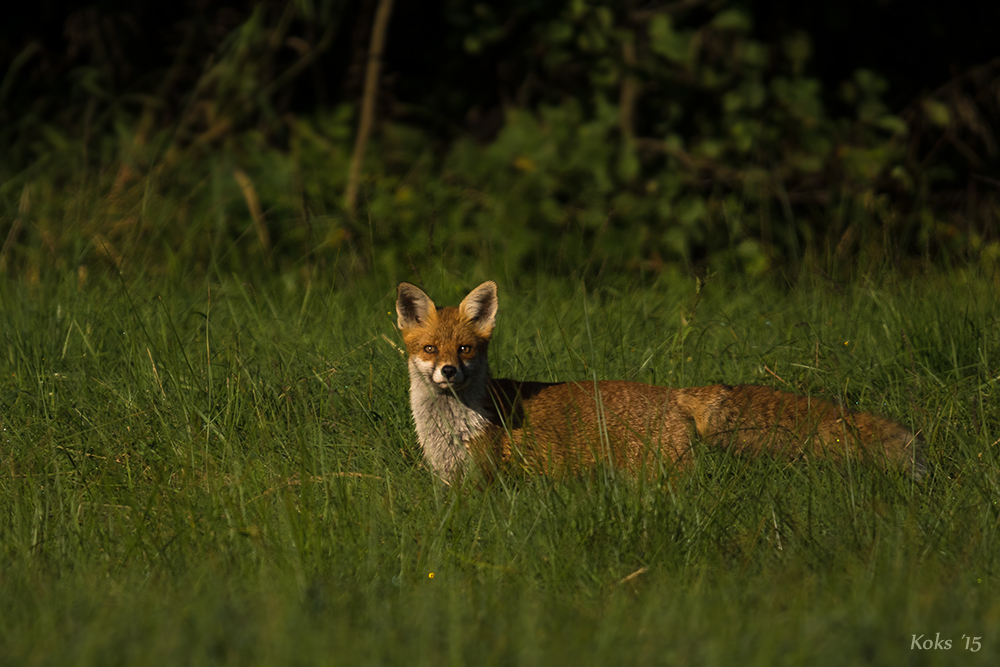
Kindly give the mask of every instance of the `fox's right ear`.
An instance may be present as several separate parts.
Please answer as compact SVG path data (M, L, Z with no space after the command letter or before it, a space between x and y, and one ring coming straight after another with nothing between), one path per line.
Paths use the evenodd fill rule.
M425 323L436 314L436 308L432 301L421 289L410 283L403 282L398 285L396 309L398 317L397 322L398 329L403 330L419 326Z

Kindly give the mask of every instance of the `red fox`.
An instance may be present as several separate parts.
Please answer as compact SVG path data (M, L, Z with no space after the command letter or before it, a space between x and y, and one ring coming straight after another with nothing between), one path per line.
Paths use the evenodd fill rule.
M918 478L924 470L920 438L903 425L867 412L852 412L828 402L752 385L674 388L619 381L544 383L491 378L486 355L498 308L497 285L489 280L471 291L458 307L438 308L422 290L407 282L400 283L397 292L397 322L408 352L411 405L420 447L435 474L452 485L473 467L490 480L498 470L518 468L540 473L577 472L601 463L637 472L654 470L663 461L682 467L691 459L692 429L708 446L746 453L780 453L791 457L818 456L836 460L864 455L904 468Z

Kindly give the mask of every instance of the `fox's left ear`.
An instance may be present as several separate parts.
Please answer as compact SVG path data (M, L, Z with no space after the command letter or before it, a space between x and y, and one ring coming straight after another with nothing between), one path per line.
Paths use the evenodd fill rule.
M479 330L482 335L489 335L495 326L495 319L498 306L497 287L496 283L488 280L470 292L463 300L459 306L459 311L462 317L472 322Z

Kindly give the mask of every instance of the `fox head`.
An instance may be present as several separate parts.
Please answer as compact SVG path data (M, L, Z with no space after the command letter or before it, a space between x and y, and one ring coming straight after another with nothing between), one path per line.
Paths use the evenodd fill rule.
M471 386L485 386L489 375L487 355L489 341L494 327L498 303L496 283L488 280L470 292L457 307L436 308L430 298L420 289L414 285L404 282L398 285L396 309L398 317L397 323L408 351L411 378L423 380L425 385L442 393L459 392Z

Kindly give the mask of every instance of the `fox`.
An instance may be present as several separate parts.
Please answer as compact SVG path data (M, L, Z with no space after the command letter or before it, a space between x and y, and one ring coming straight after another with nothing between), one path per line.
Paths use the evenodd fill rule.
M544 382L492 378L488 362L488 349L498 310L498 287L488 280L471 291L456 307L438 308L425 292L407 281L397 285L396 320L406 349L410 386L410 405L420 448L433 473L448 485L455 485L466 475L477 471L487 482L506 469L548 475L579 474L602 464L641 475L668 465L680 471L692 463L692 449L697 438L711 447L745 455L779 455L795 459L814 457L838 461L850 458L870 458L907 471L919 480L926 469L920 436L901 424L870 412L848 410L834 403L757 385L716 385L677 388L626 381Z

